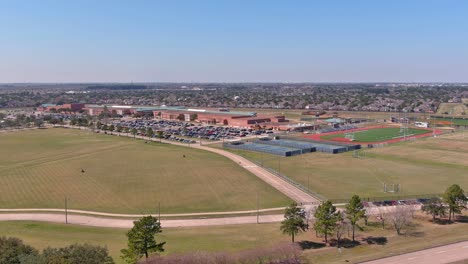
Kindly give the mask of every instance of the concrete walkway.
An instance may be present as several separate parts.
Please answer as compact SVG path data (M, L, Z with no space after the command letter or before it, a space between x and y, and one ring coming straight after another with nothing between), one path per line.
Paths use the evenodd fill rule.
M195 217L199 216L226 215L253 214L257 213L257 210L248 210L246 211L236 211L214 212L190 213L166 214L160 214L161 217ZM113 217L122 218L140 218L149 214L125 214L109 213L93 211L82 210L68 209L67 212L71 214L81 214L97 216ZM65 209L51 208L25 208L23 209L0 209L0 213L40 213L65 213ZM258 212L268 212L282 210L286 207L278 207L280 208L275 208L259 209ZM154 212L153 215L156 216L158 212Z
M217 226L224 225L247 224L253 224L257 223L257 216L239 216L237 217L214 218L198 219L161 220L161 225L165 228L186 227ZM99 227L120 228L124 228L129 229L133 227L133 220L129 219L120 219L100 217L85 215L73 215L68 214L68 224L69 224ZM37 221L55 223L65 223L65 214L43 213L2 213L0 216L0 221ZM284 215L259 215L259 223L270 223L279 222L284 219Z

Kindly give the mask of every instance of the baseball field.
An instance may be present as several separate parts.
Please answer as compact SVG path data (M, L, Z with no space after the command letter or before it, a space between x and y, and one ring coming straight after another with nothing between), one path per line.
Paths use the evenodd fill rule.
M140 140L69 129L52 128L46 129L0 134L0 208L64 208L64 198L68 197L68 208L116 213L155 213L160 202L162 213L181 213L250 210L256 210L257 192L259 197L259 208L283 207L289 203L289 199L233 162L226 158L209 152L161 143L146 143Z

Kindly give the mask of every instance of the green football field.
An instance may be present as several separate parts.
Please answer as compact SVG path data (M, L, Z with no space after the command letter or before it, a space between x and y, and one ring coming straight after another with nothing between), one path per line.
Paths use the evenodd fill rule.
M181 213L250 210L256 210L256 194L259 194L260 208L285 207L289 202L288 198L227 158L210 152L167 144L155 143L146 143L142 140L113 136L62 128L6 133L0 133L0 208L64 208L64 197L68 197L68 208L119 213L156 213L160 202L162 213Z
M405 136L413 136L423 134L430 132L431 131L421 129L409 128L405 131L399 128L387 127L389 128L378 128L366 130L358 131L350 133L342 133L330 135L325 135L320 138L328 140L333 140L339 138L346 138L346 136L350 137L354 137L354 141L359 142L377 142L390 140L404 137Z

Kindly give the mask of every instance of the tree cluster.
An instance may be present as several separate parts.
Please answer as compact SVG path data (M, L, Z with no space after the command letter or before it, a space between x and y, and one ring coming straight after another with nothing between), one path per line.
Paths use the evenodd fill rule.
M0 237L0 263L11 264L80 264L84 263L91 264L112 264L114 263L113 259L109 256L107 248L86 244L74 244L60 248L53 248L49 247L45 249L41 253L36 249L23 243L23 241L17 238L5 237Z

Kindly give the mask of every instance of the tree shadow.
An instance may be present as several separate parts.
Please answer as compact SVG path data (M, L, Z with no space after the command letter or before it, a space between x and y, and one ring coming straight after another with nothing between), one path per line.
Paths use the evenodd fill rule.
M370 236L365 238L362 240L368 243L366 244L375 245L384 245L388 243L388 241L387 237L382 236L376 237Z
M310 249L317 249L325 247L327 245L324 243L319 243L311 241L301 241L297 243L303 250Z
M454 221L450 221L447 219L437 218L433 221L432 222L439 225L446 225L454 223L452 222Z
M332 246L338 246L344 248L352 248L360 245L361 243L358 241L353 241L347 238L344 238L340 240L339 244L336 242L339 242L335 239L331 239L329 243L331 247Z
M461 223L468 223L468 216L466 215L459 215L455 217L455 221Z

